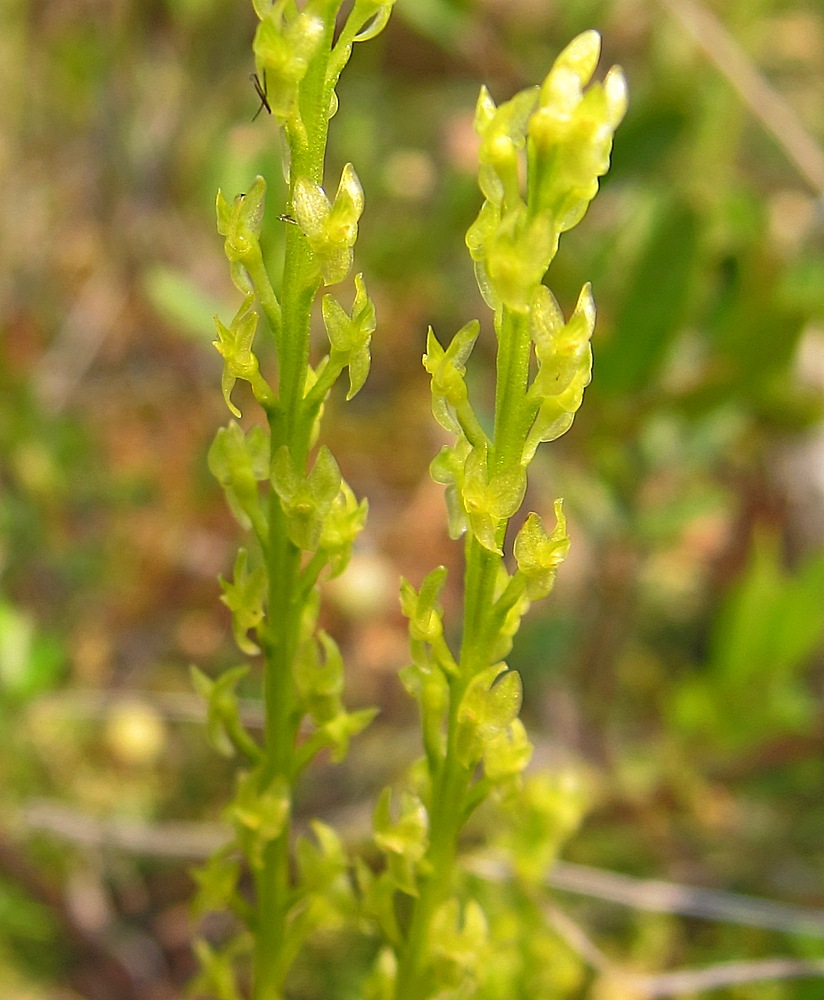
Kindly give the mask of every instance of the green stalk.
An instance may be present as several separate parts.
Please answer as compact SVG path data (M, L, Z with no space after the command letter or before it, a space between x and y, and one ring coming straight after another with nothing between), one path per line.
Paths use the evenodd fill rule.
M525 413L531 349L528 312L517 312L504 306L501 314L496 365L496 397L493 459L490 474L501 473L509 466L520 461L524 441L535 412Z
M464 624L458 677L450 678L446 752L433 782L430 810L429 845L426 858L428 873L415 903L404 952L398 969L396 1000L420 1000L428 994L423 964L431 921L440 904L447 898L461 829L466 819L467 797L473 774L460 762L457 749L460 707L469 684L474 676L488 665L488 641L500 557L482 546L470 531L465 544L465 585ZM495 472L500 472L520 457L525 431L525 399L528 382L531 345L527 315L503 309L497 363L496 411L491 463ZM506 526L506 521L500 526L498 542L502 544Z
M394 0L354 0L338 26L343 0L252 0L260 22L254 41L258 94L289 146L289 191L284 208L293 224L286 227L282 279L273 285L259 246L267 185L262 177L230 202L218 191L217 221L233 281L245 299L228 327L218 321L216 346L224 359L222 389L231 413L241 416L230 397L237 379L248 382L269 423L268 468L263 434L258 426L245 431L235 422L217 436L209 462L243 528L253 530L260 551L238 554L234 581L224 583L240 649L246 654L262 651L265 722L262 745L243 728L232 690L247 668L237 668L215 683L197 674L195 679L208 698L213 740L222 752L228 739L252 764L240 774L231 814L238 832L233 846L246 856L255 886L250 901L242 900L236 883L240 864L223 871L221 854L203 870L199 897L205 909L217 909L216 901L239 913L245 926L234 939L215 948L203 942L201 982L205 992L224 998L241 996L234 977L251 949L250 1000L283 1000L287 975L308 936L325 922L311 905L318 888L298 864L293 870L291 817L294 788L301 771L321 748L332 745L334 754L345 752L348 740L367 724L370 712L348 713L337 690L330 694L321 675L316 690L304 690L308 657L317 655L333 673L342 667L336 648L307 618L315 614L314 588L323 569L342 572L365 516L326 448L310 471L310 448L323 400L348 366L351 395L360 388L368 368L374 310L361 276L355 278L357 311L349 327L336 314L334 328L327 322L331 351L318 367L319 377L310 393L310 317L322 283L336 284L348 276L364 197L353 168L347 165L333 206L321 191L335 84L355 44L382 31ZM270 384L261 373L253 345L260 321L255 296L275 344L277 379ZM297 746L303 718L317 725L314 737ZM310 624L312 648L302 646ZM334 849L320 836L321 851ZM254 629L256 646L246 634Z
M400 962L397 976L396 1000L423 1000L429 993L423 964L427 951L429 928L435 912L448 895L457 849L458 836L462 822L464 803L472 774L460 763L455 745L458 727L458 711L467 685L463 677L457 677L450 688L450 702L446 753L433 783L430 816L429 844L426 860L429 872L416 899L408 931L405 949Z
M396 1000L422 1000L428 993L423 961L427 951L427 939L432 918L440 905L448 897L461 829L465 821L467 795L474 775L460 762L457 745L460 707L470 681L487 664L485 651L488 615L492 608L499 556L482 547L472 534L467 534L466 544L464 629L458 675L450 679L446 750L432 784L430 812L429 844L426 857L428 873L415 903L397 976Z
M283 350L283 331L282 310L275 294L265 266L259 244L255 243L252 247L244 265L254 286L256 293L270 326L278 353Z
M264 647L265 762L263 776L265 784L281 778L286 788L291 786L296 725L293 714L294 692L292 668L300 618L300 605L296 599L297 579L300 567L300 551L289 541L277 494L270 490L270 545L268 556L270 627ZM281 835L264 849L262 868L256 876L257 913L253 970L254 1000L279 1000L287 968L281 958L285 935L290 882L289 867L290 822L287 818Z

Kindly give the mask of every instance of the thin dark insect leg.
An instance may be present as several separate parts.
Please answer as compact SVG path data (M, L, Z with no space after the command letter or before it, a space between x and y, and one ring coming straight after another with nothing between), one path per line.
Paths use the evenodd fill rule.
M253 122L258 116L263 108L266 108L268 114L272 114L272 110L267 98L267 87L266 74L264 69L262 84L257 72L250 74L250 79L252 82L256 93L261 103L252 119Z

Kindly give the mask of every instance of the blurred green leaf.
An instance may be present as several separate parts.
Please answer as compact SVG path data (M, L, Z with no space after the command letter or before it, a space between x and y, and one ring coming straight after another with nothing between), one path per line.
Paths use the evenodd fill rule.
M9 603L0 600L0 694L16 699L27 700L53 688L64 670L64 655L59 641L55 638L38 632L36 622L31 615Z
M712 632L705 671L684 681L674 693L673 717L690 735L701 734L717 746L740 749L755 746L777 735L808 732L818 716L817 701L803 673L824 642L824 617L821 598L824 593L824 551L812 556L793 574L783 568L777 537L762 533L756 537L748 566L720 608Z
M756 538L749 565L720 612L714 632L709 662L713 672L727 680L743 685L768 673L784 677L799 670L824 640L824 553L812 557L794 574L787 574L782 567L779 545L775 537L763 535Z
M203 343L213 325L213 317L222 311L222 305L180 271L163 265L149 266L143 273L143 286L146 294L158 313L177 327L180 332Z
M650 389L680 329L688 303L696 268L699 232L698 221L694 211L686 201L676 196L665 199L658 207L641 253L628 275L624 300L619 308L608 340L596 348L597 375L595 380L596 392L631 398L640 391Z

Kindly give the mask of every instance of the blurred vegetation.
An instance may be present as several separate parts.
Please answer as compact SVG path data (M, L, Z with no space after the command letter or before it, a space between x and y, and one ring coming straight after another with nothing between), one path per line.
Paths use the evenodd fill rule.
M736 67L705 31L700 46L686 29L694 5L644 0L400 0L385 35L357 51L340 87L341 111L332 128L333 173L351 159L367 193L358 254L379 310L372 374L364 392L328 424L346 478L371 504L365 544L340 588L330 588L329 624L349 653L351 702L381 704L381 720L359 742L342 776L319 771L305 789L305 813L336 817L358 837L370 794L414 753L412 711L394 675L405 662L405 630L394 596L400 573L415 581L436 562L454 562L441 494L426 470L440 443L420 362L427 323L446 336L481 311L462 237L478 208L471 114L482 81L498 101L543 75L552 57L576 32L594 26L604 34L604 63L624 66L632 99L603 192L554 265L551 284L568 312L585 280L592 280L599 307L594 380L572 432L543 453L529 490L539 511L564 494L574 547L551 602L527 621L510 662L524 674L527 714L544 763L587 773L593 806L564 857L590 866L824 908L824 733L820 708L824 685L824 188L815 159L800 167L735 89ZM235 532L204 458L223 413L211 315L233 311L213 210L215 190L242 191L262 171L276 205L280 148L248 82L253 10L240 0L0 0L0 784L0 994L20 1000L178 998L191 971L188 866L213 834L228 780L205 741L186 666L230 665L235 655L215 576L229 567ZM824 958L821 931L779 932L623 908L558 892L552 898L620 966L644 972L774 956ZM824 141L824 16L815 0L739 0L711 5L745 58L820 146ZM820 997L821 982L798 980L715 988L712 998ZM592 976L557 966L535 996L589 996ZM301 997L344 996L359 954L352 943L334 988L308 969ZM282 224L269 211L267 245L277 254Z

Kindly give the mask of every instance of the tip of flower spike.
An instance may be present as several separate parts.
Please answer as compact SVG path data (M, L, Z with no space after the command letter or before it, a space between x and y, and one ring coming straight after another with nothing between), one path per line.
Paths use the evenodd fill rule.
M600 57L601 43L600 34L593 28L580 34L570 42L557 58L553 69L567 69L573 72L579 79L582 86L586 85L592 77Z
M495 115L496 107L495 103L486 85L482 85L476 105L473 125L477 134L482 135Z
M583 314L587 322L591 334L594 329L596 314L596 308L591 283L587 282L582 288L581 292L577 301L575 311Z
M351 200L352 211L358 219L364 210L364 194L362 186L352 164L347 162L343 169L337 195L335 201L343 194Z
M608 72L604 80L603 85L608 111L609 123L614 129L620 123L626 112L628 101L628 96L626 79L620 67L614 66Z
M563 510L564 498L557 498L554 502L554 514L556 521L556 526L552 534L557 539L562 539L566 537L566 518Z

